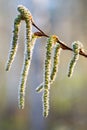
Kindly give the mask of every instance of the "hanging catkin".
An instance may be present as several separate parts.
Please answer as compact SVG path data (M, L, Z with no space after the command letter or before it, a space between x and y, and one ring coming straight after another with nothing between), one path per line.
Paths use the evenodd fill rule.
M44 73L43 77L44 75L43 83L44 81L44 86L43 84L44 89L42 98L43 104L43 116L46 117L48 116L49 108L49 96L50 82L50 75L51 71L50 73L51 69L51 54L54 41L53 40L53 36L50 36L48 39L46 47L46 53L45 62Z
M14 20L14 24L13 37L12 42L9 53L8 59L6 65L6 71L9 71L12 63L15 57L17 51L18 43L17 45L18 38L18 34L21 21L21 15L18 15L16 19Z
M72 60L70 61L68 73L68 77L71 77L73 73L74 69L75 66L77 61L79 58L79 54L80 48L81 50L83 46L81 42L77 41L76 41L72 43L72 48L74 52Z

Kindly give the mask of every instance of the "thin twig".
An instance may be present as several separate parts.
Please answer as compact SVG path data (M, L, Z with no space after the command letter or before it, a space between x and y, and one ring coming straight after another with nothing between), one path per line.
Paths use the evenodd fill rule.
M73 49L69 47L65 44L62 42L58 40L58 44L59 42L61 44L61 48L64 50L68 50L73 51ZM85 50L80 49L80 50L79 54L85 57L87 57L87 54L83 51Z
M60 47L64 50L68 50L73 51L73 49L69 47L64 43L58 39L57 42L62 46ZM41 34L39 33L41 36L49 37L46 33L41 30L34 22L32 19L32 24L35 28L41 32ZM83 51L85 50L80 50L79 54L85 57L87 57L87 54Z
M41 32L43 36L48 37L50 37L44 33L40 28L36 26L36 25L32 20L32 25L36 28Z

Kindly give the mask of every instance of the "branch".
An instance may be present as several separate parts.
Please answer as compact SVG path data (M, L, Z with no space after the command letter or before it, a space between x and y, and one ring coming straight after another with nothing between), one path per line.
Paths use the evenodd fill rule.
M40 31L39 33L38 31L39 36L41 36L50 37L45 33L35 24L33 20L32 19L32 24L36 29ZM72 51L74 50L66 45L66 44L59 40L59 39L58 37L57 42L62 46L60 47L64 50L68 50ZM81 49L79 53L81 55L85 57L87 57L87 55L84 51L84 50Z

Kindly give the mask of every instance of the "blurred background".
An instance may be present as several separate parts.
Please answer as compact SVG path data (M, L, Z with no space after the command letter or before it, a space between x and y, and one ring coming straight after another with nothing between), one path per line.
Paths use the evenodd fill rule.
M49 116L45 119L43 118L42 113L42 93L38 94L36 93L35 88L42 82L43 78L43 71L44 55L46 42L46 38L43 38L37 41L34 51L31 68L29 72L27 83L25 102L25 106L24 110L18 110L18 88L20 76L23 60L24 49L25 35L25 25L22 21L19 38L19 47L15 59L9 72L5 72L5 66L10 46L12 37L12 33L14 20L18 13L17 10L17 5L22 4L28 8L31 12L35 21L36 25L49 35L54 34L58 35L60 39L65 42L69 47L73 41L78 40L83 43L85 49L87 49L87 0L47 0L0 0L0 130L87 130L87 59L81 56L80 57L78 62L75 68L72 78L67 78L67 71L68 65L72 56L72 52L68 51L62 51L60 59L59 71L56 80L52 85L50 93L50 109ZM33 27L33 31L37 31L34 29Z

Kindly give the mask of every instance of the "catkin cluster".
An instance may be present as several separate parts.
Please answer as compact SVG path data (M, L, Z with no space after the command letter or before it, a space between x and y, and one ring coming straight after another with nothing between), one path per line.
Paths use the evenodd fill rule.
M14 21L13 39L12 40L11 49L10 49L8 58L6 66L6 71L8 71L9 70L14 59L17 51L18 41L18 34L21 21L24 20L26 24L26 40L25 45L24 56L24 60L22 69L20 79L18 93L18 100L19 108L23 108L22 109L24 108L25 92L26 84L28 73L30 67L32 56L33 50L35 43L36 39L40 37L34 34L32 34L32 20L31 22L32 18L31 14L28 10L28 9L21 5L19 6L17 7L19 8L17 8L20 14L17 17Z
M47 41L46 48L45 64L44 68L43 79L43 83L40 84L39 87L36 88L36 91L39 92L42 90L43 90L42 103L43 101L43 116L46 117L48 116L49 110L49 94L50 86L53 82L54 81L58 70L59 56L61 48L59 43L57 43L57 36L53 35L49 37ZM53 65L52 62L52 51L54 48L53 55Z
M12 42L9 53L8 58L6 65L6 71L9 71L10 69L16 54L18 45L18 41L19 31L20 25L22 20L24 20L26 25L26 39L24 53L24 58L23 65L20 77L19 87L18 92L18 102L19 108L23 109L24 108L25 98L25 91L27 78L31 63L34 46L37 38L39 38L45 34L37 27L37 29L41 32L37 32L33 33L32 30L33 21L32 16L29 10L23 6L21 5L17 8L19 13L17 16L14 21L14 25L13 36ZM63 49L62 46L59 41L58 37L56 35L52 35L50 36L44 35L48 37L46 46L45 57L44 68L43 77L43 81L36 89L37 92L41 92L43 90L42 100L43 106L43 116L46 117L48 116L49 112L49 101L50 87L51 85L54 81L56 77L58 71L59 65L59 59L61 50ZM70 62L68 72L68 77L71 77L73 73L74 67L76 63L79 58L79 55L80 53L83 49L83 44L78 41L74 41L76 42L72 43L73 56Z
M53 59L52 63L53 63L52 67L50 71L51 71L50 76L50 84L52 84L56 77L58 70L59 60L61 49L61 47L59 43L56 43L53 47L54 51L53 49ZM41 83L36 89L37 92L41 92L43 89L43 83Z

